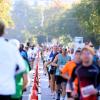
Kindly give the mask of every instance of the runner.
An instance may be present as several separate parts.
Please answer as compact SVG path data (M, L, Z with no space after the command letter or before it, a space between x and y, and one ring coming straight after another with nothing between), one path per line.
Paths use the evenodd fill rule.
M70 54L69 55L71 58L72 61L74 58L74 49L72 47L70 50Z
M70 81L72 92L73 90L72 95L73 97L77 95L75 91L74 90L72 83L73 83L76 77L77 77L79 82L79 86L80 94L81 94L80 96L80 100L97 100L98 96L97 98L97 94L100 94L100 85L99 87L100 83L100 69L97 65L96 63L96 66L93 62L93 50L92 50L89 48L86 47L82 49L81 56L82 64L77 67L76 68L74 71L74 76L72 76Z
M57 69L56 70L55 76L56 74L56 78L57 90L57 99L56 100L65 100L66 91L65 93L66 89L66 86L67 80L65 79L61 76L60 75L60 70L66 63L67 62L71 59L70 58L66 53L66 49L63 48L62 51L62 53L59 53L55 58L52 64L53 67L54 65ZM60 98L60 89L62 89L62 92L61 99Z
M29 61L30 61L30 65L33 70L34 64L34 63L36 55L36 51L34 46L30 47L32 48L29 48L27 52Z
M53 98L54 100L55 98L55 93L56 95L55 90L55 70L56 70L55 66L52 66L51 64L55 58L58 53L57 50L57 46L53 46L53 49L50 54L49 57L48 63L44 66L46 66L50 65L49 68L49 73L50 85L51 91L51 95Z
M23 44L20 44L20 46L19 50L21 55L28 65L30 67L27 69L31 70L31 67L28 59L28 55L26 50L25 49Z
M27 58L26 53L25 51L20 48L21 49L19 49L20 45L20 42L17 40L13 39L12 38L9 42L16 47L17 47L17 49L21 50L20 51L20 53L23 58L24 63L26 68L26 70L22 72L17 74L15 78L16 80L16 93L10 97L14 100L22 100L23 89L24 91L26 88L26 86L28 82L28 76L27 78L28 74L27 74L29 71L29 65L26 59ZM22 45L21 44L21 46L22 46Z
M43 54L43 64L44 74L46 75L48 70L48 66L45 66L47 63L48 62L50 53L48 48L47 47Z
M63 77L69 80L71 78L72 74L73 71L75 67L79 65L81 61L80 59L81 51L80 50L76 50L74 57L75 58L71 61L70 61L67 63L66 64L60 71L61 71L62 77ZM69 90L66 91L67 93L68 98L72 98L71 93L71 91ZM78 84L76 79L75 82L74 81L75 84L75 88L77 93L77 86ZM67 77L66 75L67 73Z
M99 67L100 65L100 46L98 52L97 50L98 61Z
M17 73L21 73L25 71L26 67L25 69L25 65L21 56L20 55L19 51L17 50L15 46L14 46L10 43L6 41L5 40L3 36L4 34L5 29L5 25L1 22L0 23L0 100L14 100L11 97L12 94L13 96L16 92L16 89L15 76Z

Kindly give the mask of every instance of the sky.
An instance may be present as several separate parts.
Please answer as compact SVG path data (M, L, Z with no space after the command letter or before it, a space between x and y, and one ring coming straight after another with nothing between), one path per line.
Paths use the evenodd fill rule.
M66 2L70 4L71 4L77 0L61 0Z
M46 1L47 2L48 1L49 2L49 1L55 1L55 0L22 0L28 3L29 5L33 5L34 4L34 2L37 2L38 1L39 2L39 4L42 4L42 5L44 4L45 5L44 1ZM66 3L71 4L78 0L59 0L67 3ZM15 1L19 1L19 0L12 0L14 3ZM56 1L57 1L57 0Z

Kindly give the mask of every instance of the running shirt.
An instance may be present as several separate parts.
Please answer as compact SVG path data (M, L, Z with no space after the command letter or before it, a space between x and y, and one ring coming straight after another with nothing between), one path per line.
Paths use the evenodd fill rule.
M20 51L21 56L22 56L25 61L25 63L27 63L29 68L27 69L31 70L30 64L28 58L27 52L24 50L22 51Z
M57 64L59 65L56 70L56 75L59 76L60 74L60 69L63 68L63 67L66 63L67 62L71 60L71 58L67 55L64 57L61 53L59 54L58 55L58 59Z
M27 53L28 55L29 62L30 61L33 59L35 59L36 55L36 53L35 49L32 49L30 48Z
M97 55L94 55L93 60L94 63L97 64L98 64L98 61L99 59Z
M72 61L74 58L74 54L69 54L69 55L71 58Z
M79 65L81 63L77 64L74 62L76 61L70 61L67 63L66 64L61 70L61 73L64 74L66 74L67 73L70 78L74 75L72 74L75 67ZM78 91L78 80L79 79L75 78L74 83L74 89L77 93Z
M28 56L26 51L25 50L21 50L23 51L20 51L21 56L25 59L28 60Z
M48 51L49 52L45 51L43 55L44 55L44 61L48 61L49 59L50 52Z
M49 61L53 62L54 58L55 60L56 55L58 55L58 52L54 52L52 51L49 57ZM56 67L51 65L50 69L50 73L53 74L55 74Z
M100 71L99 67L95 66L97 65L92 65L88 67L86 67L82 65L78 67L74 70L75 73L74 80L76 76L78 79L80 92L82 89L83 88L84 88L88 86L93 85L96 89L100 82ZM97 96L95 95L90 95L92 96L83 97L81 94L81 100L97 100ZM74 81L72 76L71 81L72 83ZM81 93L82 95L82 92Z
M98 50L97 55L100 61L100 50L99 52Z
M76 63L74 61L70 61L67 63L66 64L61 70L61 73L63 74L67 74L66 73L70 76L68 77L71 77L73 69L76 67Z
M10 97L13 99L17 99L21 98L23 89L23 74L27 72L26 71L17 75L16 76L15 80L16 78L16 93Z
M8 42L7 43L3 37L0 37L0 95L13 95L16 91L15 80L15 76L18 72L19 73L24 72L26 68L25 67L24 61L23 61L22 57L21 57L19 52L17 48L12 44ZM18 65L18 69L17 69L17 65ZM17 70L17 73L16 72L16 68Z
M58 53L59 52L54 52L52 51L49 56L49 60L52 61L53 61Z
M15 94L11 96L13 100L14 99L18 99L22 97L23 91L23 74L25 74L29 72L29 66L26 60L24 60L25 65L26 69L24 72L18 74L18 76L17 74L15 78L16 80L16 93Z

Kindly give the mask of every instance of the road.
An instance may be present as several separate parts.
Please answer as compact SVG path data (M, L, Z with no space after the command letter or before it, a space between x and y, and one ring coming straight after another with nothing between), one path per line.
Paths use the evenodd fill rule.
M41 98L38 99L43 100L52 100L50 93L50 89L48 87L48 77L44 75L43 70L43 65L41 61L39 63L39 70L40 84L41 94ZM35 66L34 68L29 74L29 78L30 82L27 88L27 91L23 93L23 99L21 100L30 100L30 97L32 90L33 81L34 77L33 73L35 72Z

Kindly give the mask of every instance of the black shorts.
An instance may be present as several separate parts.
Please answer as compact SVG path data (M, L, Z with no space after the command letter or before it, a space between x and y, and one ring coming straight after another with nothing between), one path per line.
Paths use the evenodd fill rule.
M10 95L0 95L0 100L13 100Z
M67 82L67 80L62 77L62 82L68 83Z
M55 74L56 70L55 68L51 68L50 70L50 74Z
M45 62L45 60L43 60L43 65Z
M49 80L51 79L50 74L49 68L47 67L48 76Z
M61 76L55 76L56 78L56 84L58 85L62 83L62 82L66 82L67 84L67 80L65 79Z

